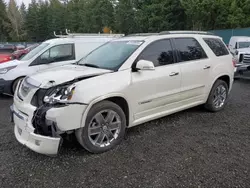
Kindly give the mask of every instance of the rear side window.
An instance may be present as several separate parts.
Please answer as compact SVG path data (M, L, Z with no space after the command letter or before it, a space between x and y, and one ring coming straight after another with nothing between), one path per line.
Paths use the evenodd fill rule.
M204 38L204 40L210 48L214 53L217 56L221 56L228 55L229 53L226 47L223 42L219 39L213 38Z
M179 61L182 62L194 60L197 60L207 58L207 56L203 49L196 39L192 38L176 38L175 41L176 49L178 50L179 54Z

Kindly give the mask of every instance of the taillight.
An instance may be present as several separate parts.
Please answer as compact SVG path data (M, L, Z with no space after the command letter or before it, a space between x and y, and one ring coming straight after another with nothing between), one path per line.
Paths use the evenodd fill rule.
M7 57L2 60L2 62L4 62L12 60L12 59L11 55L10 57Z
M234 67L236 67L237 62L236 58L233 58L232 61Z

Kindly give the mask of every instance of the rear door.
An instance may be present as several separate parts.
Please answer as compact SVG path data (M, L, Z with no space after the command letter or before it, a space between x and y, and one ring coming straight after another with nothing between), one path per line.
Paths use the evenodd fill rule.
M189 105L192 103L200 102L204 100L205 96L206 87L208 86L208 81L212 66L211 60L207 56L204 50L196 39L191 37L185 38L175 38L174 41L175 46L178 52L178 60L182 76L181 83L181 87L182 89L180 98L183 102L183 105Z

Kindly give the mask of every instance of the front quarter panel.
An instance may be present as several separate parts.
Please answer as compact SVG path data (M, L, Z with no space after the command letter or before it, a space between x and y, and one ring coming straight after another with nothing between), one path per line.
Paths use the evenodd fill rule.
M129 124L131 123L132 119L132 111L130 107L131 101L131 99L127 98L127 94L126 96L128 86L131 82L131 71L129 68L128 70L120 71L103 75L81 81L81 82L77 83L76 88L74 95L72 99L72 102L82 103L87 104L87 106L83 114L81 124L82 128L84 126L87 115L92 106L97 103L108 98L115 97L120 97L124 98L127 102L130 110L129 111L129 118L130 116Z

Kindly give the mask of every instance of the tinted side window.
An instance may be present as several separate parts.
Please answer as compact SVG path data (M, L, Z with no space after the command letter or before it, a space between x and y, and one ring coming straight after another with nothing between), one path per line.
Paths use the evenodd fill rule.
M204 38L204 40L210 48L214 53L217 57L218 56L228 55L229 53L227 49L223 43L220 39L210 38Z
M159 66L166 65L174 63L174 55L173 50L171 45L170 40L160 40L148 45L145 50L141 53L138 59L139 60L146 60L151 61L153 62L155 67Z
M180 56L180 60L181 62L195 60L206 58L207 58L207 56L204 51L203 49L196 39L192 38L176 38L175 41L176 47L179 52Z

